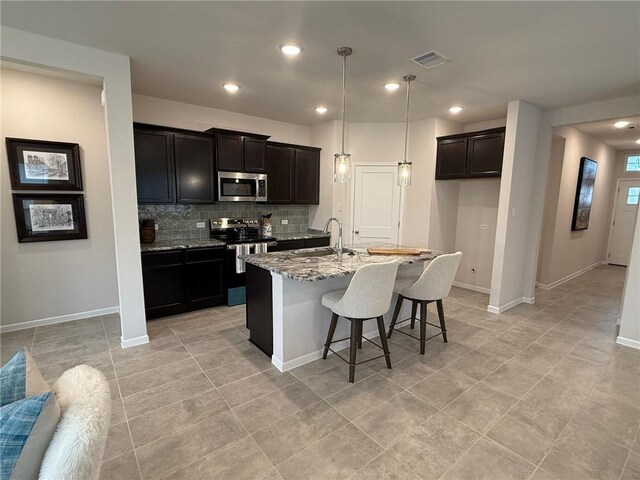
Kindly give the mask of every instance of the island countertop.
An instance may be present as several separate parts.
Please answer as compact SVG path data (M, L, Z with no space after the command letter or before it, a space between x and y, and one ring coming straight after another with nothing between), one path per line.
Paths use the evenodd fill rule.
M336 254L321 255L323 251L328 252L329 247L324 247L249 255L243 257L245 262L300 282L313 282L331 278L337 278L353 274L361 266L374 263L379 263L396 260L400 266L430 261L442 253L435 251L431 253L418 255L370 255L367 251L367 247L396 247L396 245L380 244L367 244L345 247L349 251L342 254L342 258L338 259Z

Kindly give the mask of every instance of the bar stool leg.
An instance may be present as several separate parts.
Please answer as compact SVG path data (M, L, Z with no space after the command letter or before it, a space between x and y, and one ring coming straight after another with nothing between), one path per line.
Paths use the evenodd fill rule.
M445 322L445 318L442 299L438 299L436 303L437 303L438 317L439 315L440 324L442 332L444 343L448 343L447 340L446 327Z
M383 316L377 317L377 322L379 334L384 353L387 366L388 369L392 369L389 350L386 335L385 336L384 320Z
M357 337L359 329L358 320L351 320L350 341L350 350L349 373L349 382L354 384L355 372L355 366L357 354L357 343L358 337Z
M404 299L402 295L398 295L398 297L394 311L388 334L387 333L387 338L390 338L392 334L398 318L401 307Z
M334 335L338 320L339 314L333 313L324 349L322 358L325 360L329 351L330 345Z
M361 321L359 322L358 323L359 327L358 328L358 349L360 349L362 348L362 344L363 326L363 322Z
M427 318L427 302L420 302L420 354L424 355L425 353L426 334Z
M415 328L415 324L417 313L417 308L418 304L416 301L412 301L412 310L411 317L410 328L413 329Z

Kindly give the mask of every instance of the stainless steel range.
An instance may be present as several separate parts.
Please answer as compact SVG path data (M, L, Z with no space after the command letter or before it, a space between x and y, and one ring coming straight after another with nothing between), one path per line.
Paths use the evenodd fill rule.
M277 245L275 239L261 236L258 219L253 219L211 218L210 223L210 237L226 242L227 246L226 270L227 296L227 306L245 304L245 262L238 257L242 255L258 253L266 253L270 247Z

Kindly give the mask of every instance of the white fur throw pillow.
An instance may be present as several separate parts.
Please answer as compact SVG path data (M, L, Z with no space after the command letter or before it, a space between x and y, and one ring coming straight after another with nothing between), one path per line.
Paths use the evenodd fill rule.
M111 409L111 399L109 385L103 373L84 364L65 371L54 385L54 390L61 409L61 418L42 463L39 480L98 480L100 473L100 469L110 423Z

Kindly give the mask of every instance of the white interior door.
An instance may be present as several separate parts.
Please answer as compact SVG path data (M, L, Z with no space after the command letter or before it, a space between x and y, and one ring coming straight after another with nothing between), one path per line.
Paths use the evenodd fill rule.
M608 263L627 266L629 262L635 225L636 214L640 196L640 179L633 179L631 180L620 180L613 215L609 245Z
M356 165L355 170L353 216L353 243L357 244L369 242L397 244L399 232L400 188L397 184L397 167L393 165Z

